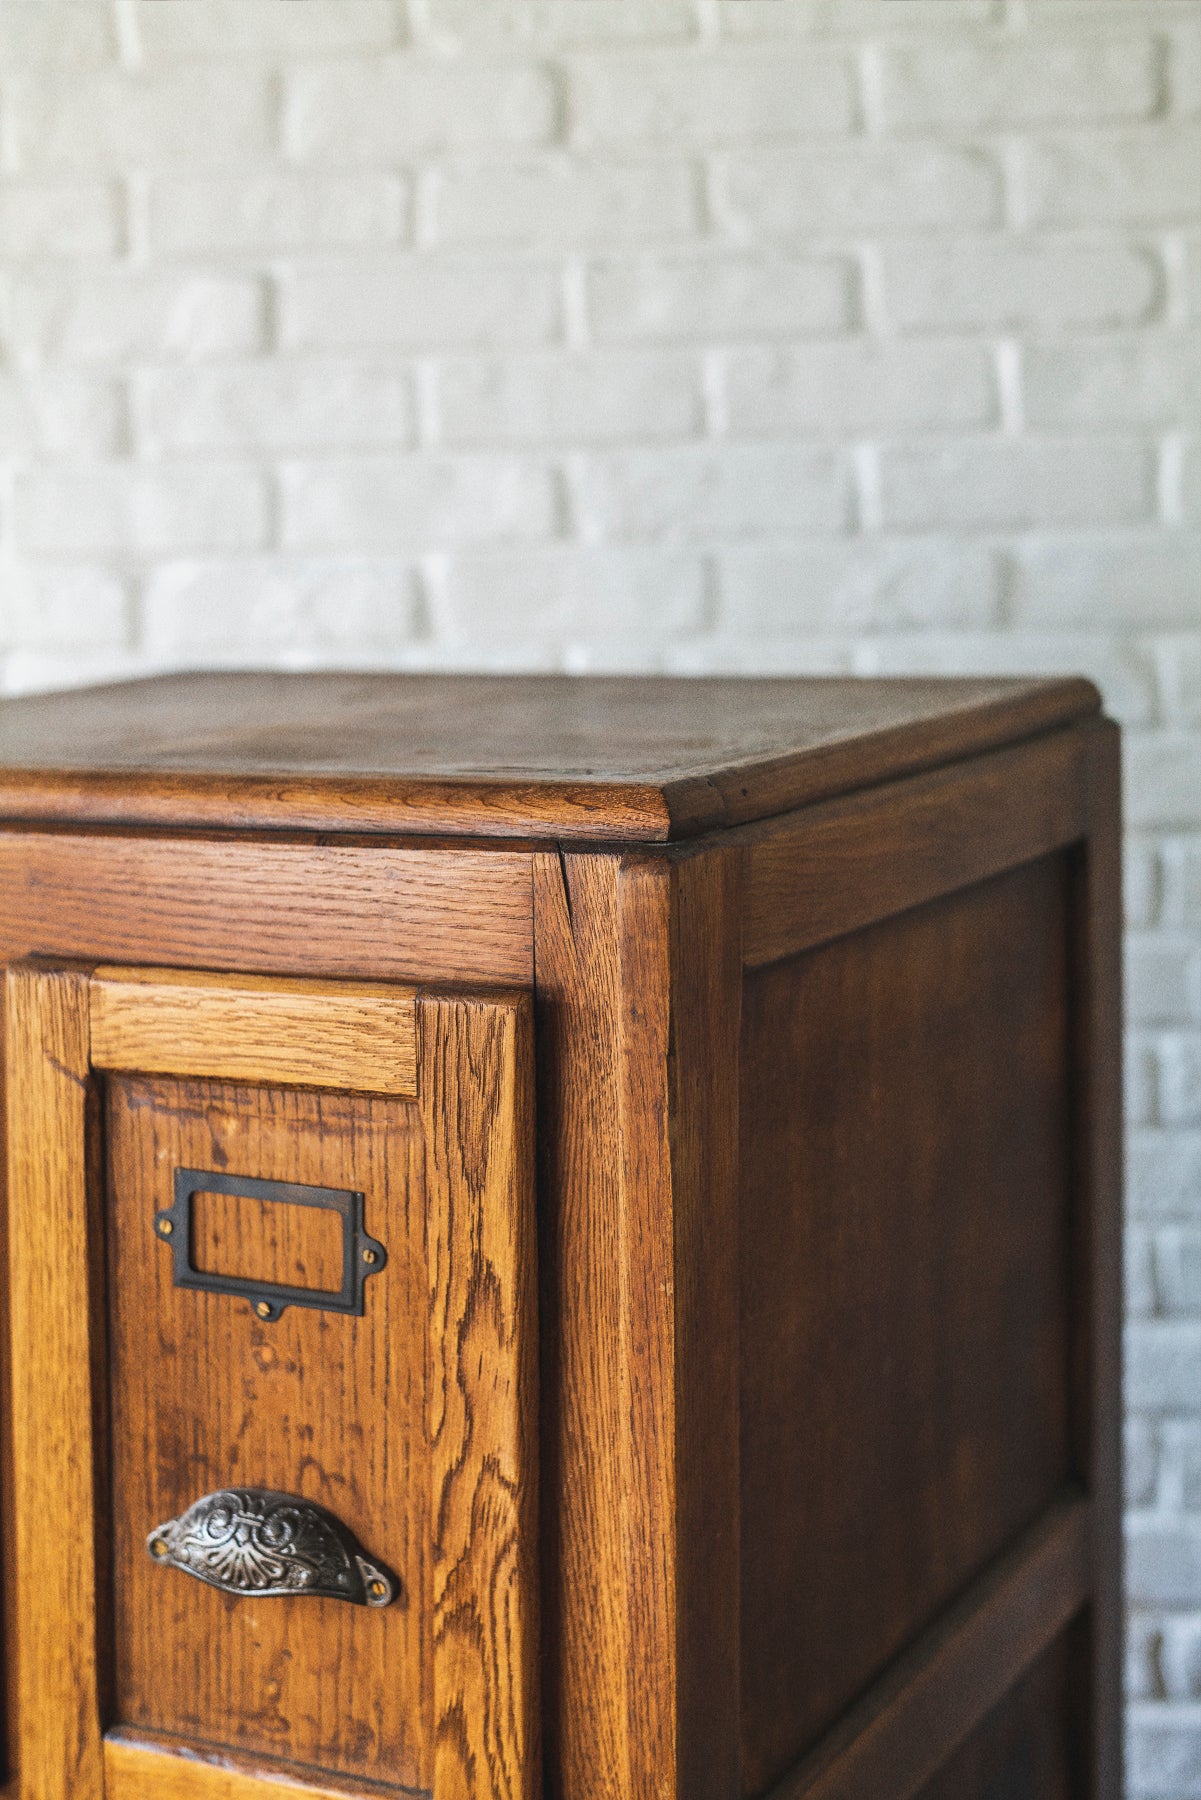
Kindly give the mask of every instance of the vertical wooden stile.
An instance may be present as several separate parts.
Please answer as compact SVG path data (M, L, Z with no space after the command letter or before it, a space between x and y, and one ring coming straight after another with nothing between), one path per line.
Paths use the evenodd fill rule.
M15 1597L20 1626L17 1742L21 1791L32 1800L100 1800L103 1793L100 1676L97 1651L96 1434L95 1368L100 1234L90 1216L95 1197L89 1177L89 1093L88 977L84 972L16 965L6 975L7 1153L13 1358L13 1442L16 1552Z
M534 1800L541 1784L537 1683L537 1478L536 1263L533 1184L532 1020L527 997L422 997L419 1001L419 1087L426 1148L426 1221L430 1314L427 1426L431 1459L433 1614L434 1794L437 1800Z

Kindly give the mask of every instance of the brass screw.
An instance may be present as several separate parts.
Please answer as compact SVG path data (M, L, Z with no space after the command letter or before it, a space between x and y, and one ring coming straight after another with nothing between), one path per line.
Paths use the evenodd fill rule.
M260 1318L267 1319L271 1317L271 1306L266 1301L261 1301L255 1305L255 1311Z
M376 1252L369 1248L362 1251L362 1261L368 1265L373 1265L377 1259Z
M165 1237L172 1235L174 1227L172 1219L164 1218L159 1220L159 1233Z
M387 1591L386 1585L381 1580L374 1580L369 1585L369 1592L373 1598L380 1599L386 1595Z
M169 1548L165 1540L158 1538L153 1541L150 1547L152 1555L159 1559L166 1558Z

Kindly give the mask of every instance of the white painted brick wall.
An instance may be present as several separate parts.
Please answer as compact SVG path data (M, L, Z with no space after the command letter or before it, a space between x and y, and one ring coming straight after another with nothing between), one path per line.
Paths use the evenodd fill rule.
M1196 0L0 0L0 684L9 691L198 663L870 672L1086 670L1127 728L1130 1695L1130 1800L1201 1796L1201 10Z

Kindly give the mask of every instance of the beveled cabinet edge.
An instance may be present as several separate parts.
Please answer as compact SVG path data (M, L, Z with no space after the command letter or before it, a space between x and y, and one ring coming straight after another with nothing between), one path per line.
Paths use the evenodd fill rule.
M94 1067L237 1081L307 1086L412 1098L417 1094L415 990L407 986L297 978L290 979L189 970L102 965L93 971L90 986L91 1059Z

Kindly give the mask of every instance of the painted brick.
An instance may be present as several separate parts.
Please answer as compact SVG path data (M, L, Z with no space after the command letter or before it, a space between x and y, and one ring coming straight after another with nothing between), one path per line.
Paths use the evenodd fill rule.
M394 559L351 556L344 558L264 558L170 562L160 565L149 579L142 599L143 639L151 654L175 656L181 647L206 657L287 652L301 646L342 654L366 644L376 649L412 635L418 618L416 580L412 564Z
M1201 840L1195 837L1168 838L1162 845L1161 856L1164 878L1163 918L1166 925L1185 930L1194 930L1201 927Z
M158 469L116 464L99 464L88 467L25 474L17 480L15 526L18 549L62 557L69 554L178 553L203 549L252 549L262 546L267 532L267 506L263 477L253 468L188 464Z
M346 260L295 269L281 278L279 294L280 335L287 350L319 350L383 345L409 350L538 345L558 337L562 318L561 284L557 271L548 265L458 258L399 257L358 262Z
M1134 1226L1127 1229L1124 1245L1124 1288L1126 1316L1131 1319L1151 1317L1158 1310L1156 1276L1155 1242L1149 1230Z
M1010 550L1011 578L1009 597L1013 618L1025 624L1095 626L1100 619L1116 626L1188 625L1195 619L1201 584L1201 541L1194 533L1153 530L1117 532L1101 530L1019 540Z
M788 446L648 450L577 459L572 474L574 512L584 538L596 542L609 536L690 541L769 532L842 532L850 520L850 475L845 459L836 453Z
M1158 922L1160 891L1160 875L1158 847L1155 841L1127 834L1124 845L1123 876L1124 921L1127 927L1146 928Z
M1201 526L1201 439L1193 437L1182 446L1180 473L1180 514L1184 521Z
M840 134L855 128L857 111L854 72L849 58L840 52L812 49L802 57L781 57L776 51L742 50L688 54L675 50L593 56L570 63L568 75L568 108L572 141L583 147L653 141L675 147L688 143L711 144L760 138Z
M1159 1664L1162 1633L1159 1626L1162 1615L1137 1610L1128 1617L1125 1638L1124 1686L1127 1700L1159 1699L1164 1694Z
M247 4L245 0L207 0L200 6L144 0L137 10L138 32L143 54L151 61L179 58L241 57L265 52L315 56L341 50L394 45L403 34L403 9L398 0L353 0L352 4L330 4L328 0L307 0L301 4Z
M1128 786L1125 812L1128 826L1135 828L1173 828L1201 824L1201 785L1196 777L1201 764L1201 732L1163 731L1128 734L1123 747Z
M269 154L273 148L273 114L270 85L264 73L232 66L201 64L149 78L112 70L77 74L22 75L12 83L9 131L18 168L68 168L86 171L145 164L156 166L217 166Z
M568 354L543 353L532 357L480 357L447 359L439 363L437 397L440 441L452 446L528 444L579 445L680 439L700 435L705 420L699 359L681 353L608 351Z
M1162 1637L1161 1660L1166 1694L1171 1698L1182 1700L1201 1699L1201 1618L1176 1618L1165 1621Z
M113 256L121 249L122 227L119 193L113 184L101 182L8 182L0 183L0 260L6 263L48 258Z
M1153 650L1161 715L1169 725L1201 725L1201 640L1194 631L1155 638Z
M1062 236L994 235L987 237L957 234L881 246L884 304L890 319L905 329L934 329L1135 325L1154 317L1162 307L1164 283L1160 262L1153 250L1114 239L1091 241Z
M1158 1231L1154 1240L1155 1286L1159 1310L1166 1316L1201 1317L1201 1226L1194 1228L1175 1228Z
M342 163L359 160L377 164L397 157L476 146L533 145L548 142L556 130L557 104L553 82L544 70L527 62L465 61L398 55L303 65L290 69L286 76L283 134L287 155L302 161L326 158Z
M1158 1487L1160 1432L1159 1421L1141 1416L1127 1417L1124 1427L1123 1446L1123 1468L1127 1507L1148 1507L1154 1503Z
M1108 713L1121 723L1145 722L1152 712L1152 696L1145 665L1126 644L1094 632L1028 632L1012 630L967 631L947 630L864 636L851 644L853 670L858 675L950 675L954 674L1011 675L1085 674L1101 688Z
M7 584L5 603L5 638L21 649L55 649L67 642L80 649L127 646L130 634L130 608L125 583L116 573L106 569L77 564L56 568L28 569Z
M168 177L153 183L148 198L150 240L155 250L171 254L244 252L255 255L297 249L358 248L399 242L409 234L410 195L407 183L399 176L363 171L355 175L269 173L221 178Z
M1161 1486L1165 1503L1178 1509L1195 1512L1201 1509L1201 1419L1194 1417L1181 1419L1165 1419L1162 1424L1162 1459Z
M1132 1216L1154 1219L1178 1219L1186 1221L1196 1213L1197 1195L1201 1190L1201 1131L1155 1129L1129 1133L1127 1149L1127 1201Z
M452 555L431 583L431 606L437 635L444 642L491 654L517 648L520 655L539 655L545 647L556 664L579 668L595 666L599 657L608 669L635 666L677 635L694 631L702 619L705 599L704 574L699 557L668 550L554 545L516 552L504 550Z
M826 231L839 232L890 230L901 217L912 231L938 226L968 228L998 224L1001 216L1001 177L998 163L986 150L894 141L799 149L767 147L724 155L717 171L715 204L719 220L740 234L786 235Z
M1169 102L1173 112L1184 117L1196 117L1201 111L1201 22L1194 8L1184 25L1171 33L1169 38L1168 81Z
M477 0L423 0L413 27L420 40L446 50L501 46L599 44L636 39L641 42L682 41L697 36L696 9L678 0L642 0L634 7L625 0L590 0L586 6L562 4L562 0L492 0L485 6Z
M53 370L41 373L36 379L0 374L0 454L63 456L109 455L119 450L124 426L124 409L118 389L113 383L89 379L68 371Z
M103 62L115 52L115 39L111 9L93 4L47 4L47 0L5 0L0 10L0 68L25 69L36 63L72 66Z
M1128 1016L1132 1022L1143 1024L1171 1024L1201 1017L1201 950L1186 936L1161 932L1157 934L1128 933L1126 944L1126 995Z
M1127 1733L1127 1763L1130 1800L1201 1800L1201 1705L1178 1707L1141 1703L1131 1709Z
M282 471L282 531L285 548L356 551L398 547L418 551L480 540L549 535L554 525L553 491L547 472L540 465L515 458L480 456L358 457L286 464Z
M1092 122L1146 118L1157 108L1160 88L1158 46L1148 36L1129 33L1087 43L1075 37L1037 41L988 39L908 43L883 50L880 79L884 123L890 128L930 130L945 127L1015 126L1048 121Z
M598 341L698 341L833 333L847 329L853 321L854 289L852 266L844 260L792 257L760 253L753 256L650 256L597 263L587 272L588 317Z
M879 0L785 0L717 0L716 8L723 34L730 37L759 36L807 36L824 33L855 34L879 31L882 21ZM947 0L890 0L885 21L890 32L948 25ZM962 25L978 24L998 17L997 0L955 0L955 23Z
M196 359L250 353L262 348L265 327L262 288L250 277L202 273L139 273L108 269L81 277L77 271L54 278L20 278L13 283L11 307L11 341L16 353L77 363L122 363L134 358Z
M431 186L432 219L437 240L451 244L498 244L559 248L691 237L700 229L700 190L696 172L683 162L580 163L565 156L533 160L452 165L438 171Z
M1027 147L1027 197L1031 218L1042 225L1116 221L1151 222L1193 221L1201 204L1201 133L1191 126L1176 125L1133 132L1084 133L1046 138Z
M210 449L285 450L304 447L408 446L414 437L414 407L409 373L388 360L312 359L156 370L135 376L133 413L137 448L152 455Z
M1162 1036L1158 1052L1158 1081L1159 1111L1166 1125L1187 1125L1201 1123L1201 1033L1172 1033Z
M948 540L917 539L882 542L822 542L784 547L755 545L725 550L718 559L722 627L731 637L749 640L894 627L945 625L988 626L997 604L997 569L987 547Z
M985 427L999 421L999 403L992 360L985 346L968 342L941 343L853 341L782 348L752 347L731 351L725 359L725 400L729 431L736 435L844 435L928 428Z
M1114 338L1077 338L1069 343L1036 343L1026 349L1023 359L1026 418L1032 427L1190 424L1201 415L1201 355L1192 335L1177 333Z
M1125 1361L1126 1402L1129 1407L1181 1412L1197 1405L1197 1370L1201 1363L1201 1325L1190 1321L1154 1321L1137 1322L1127 1327ZM1128 1590L1133 1601L1195 1603L1201 1596L1201 1532L1185 1532L1156 1518L1137 1528L1130 1542L1131 1560ZM1164 1561L1169 1565L1157 1578L1156 1571ZM1138 1544L1146 1546L1139 1557Z
M1127 439L962 439L928 446L887 447L881 454L881 491L884 523L905 528L974 527L1132 523L1147 518L1155 507L1153 470L1145 445Z

